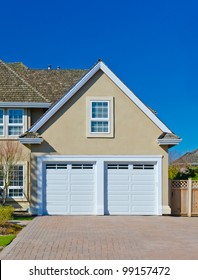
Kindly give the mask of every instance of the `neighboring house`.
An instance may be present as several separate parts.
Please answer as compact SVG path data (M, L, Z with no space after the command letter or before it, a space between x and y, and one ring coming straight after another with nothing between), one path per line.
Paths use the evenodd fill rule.
M170 214L168 187L168 148L178 144L181 140L146 106L134 94L100 59L89 71L81 70L32 70L19 63L5 63L0 61L0 125L1 140L9 139L15 139L21 143L26 154L26 159L18 168L14 189L19 191L10 191L10 199L22 208L29 207L31 213L41 215L49 214L54 215L62 214L69 215L102 215L106 214L115 215L155 215ZM30 203L25 197L29 197ZM20 182L18 187L16 182Z
M194 150L195 151L185 153L185 154L174 161L173 164L179 166L181 170L183 169L184 171L187 167L191 166L192 167L198 167L198 149Z

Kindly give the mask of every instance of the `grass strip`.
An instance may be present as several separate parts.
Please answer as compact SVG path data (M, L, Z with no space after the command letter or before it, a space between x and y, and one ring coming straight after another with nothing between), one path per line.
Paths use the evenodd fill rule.
M12 234L14 235L10 235L0 236L0 246L4 247L11 243L12 241L16 236L17 235Z
M36 217L30 216L14 216L13 219L16 220L21 220L19 221L28 220L32 220Z

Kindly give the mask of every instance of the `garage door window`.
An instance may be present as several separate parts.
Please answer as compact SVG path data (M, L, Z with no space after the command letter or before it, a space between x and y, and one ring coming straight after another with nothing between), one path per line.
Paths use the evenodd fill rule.
M93 169L93 164L72 164L72 169Z
M154 165L146 164L137 164L133 165L133 167L134 170L142 169L146 170L150 169L154 169Z
M108 169L128 169L128 164L108 164Z
M46 164L46 169L67 169L67 164Z

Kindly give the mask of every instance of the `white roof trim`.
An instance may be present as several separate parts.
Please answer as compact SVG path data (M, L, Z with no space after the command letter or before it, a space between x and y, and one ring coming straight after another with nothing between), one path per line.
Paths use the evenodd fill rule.
M135 95L110 69L101 61L99 61L82 79L61 98L51 109L44 114L42 118L31 127L28 131L31 132L35 132L45 124L63 105L93 76L98 70L102 70L123 92L149 117L162 131L167 133L171 133L171 132L166 125L161 122L143 103L140 99L138 99Z
M179 144L182 140L183 139L157 139L158 144L161 145L175 145Z
M39 137L41 138L18 138L19 142L23 144L41 144L43 142L43 138Z
M3 108L49 108L51 105L51 103L39 102L0 102L0 107Z

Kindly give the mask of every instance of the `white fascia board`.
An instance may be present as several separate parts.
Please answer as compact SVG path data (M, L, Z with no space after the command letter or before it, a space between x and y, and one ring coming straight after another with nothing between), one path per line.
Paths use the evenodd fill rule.
M148 117L164 132L168 133L172 133L170 129L157 118L154 113L151 112L143 103L116 75L101 61L100 61L70 90L46 113L43 117L30 128L29 132L35 132L45 123L72 97L88 80L92 78L95 73L99 70L101 70L120 88Z
M37 102L0 102L0 107L3 108L49 108L51 105L51 103Z
M182 140L183 139L157 139L158 144L161 145L175 145L179 144Z
M23 144L41 144L43 142L43 138L18 138L18 141Z

